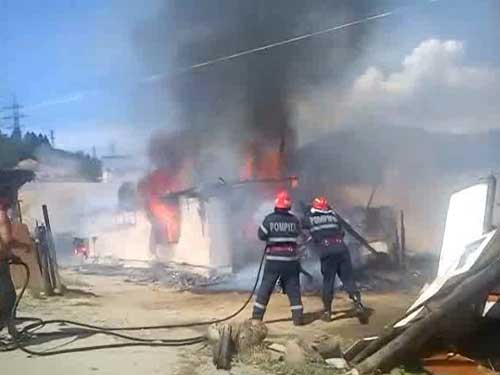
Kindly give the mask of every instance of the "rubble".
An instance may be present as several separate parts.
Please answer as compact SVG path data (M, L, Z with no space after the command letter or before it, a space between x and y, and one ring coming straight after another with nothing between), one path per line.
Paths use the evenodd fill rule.
M243 353L248 352L252 348L262 343L267 336L268 332L267 328L263 322L254 320L246 320L239 324L233 329L233 333L232 338L238 353Z
M286 364L295 366L298 365L304 365L307 361L307 356L306 351L302 345L300 344L298 340L291 340L286 343L284 360Z
M71 269L81 274L114 276L123 277L126 282L150 285L153 284L158 284L180 290L205 287L219 283L228 279L228 275L220 275L204 276L197 273L186 270L176 265L162 264L159 263L140 268L136 267L128 267L124 264L105 265L99 264L89 264L73 267Z
M279 353L285 353L286 351L286 347L283 345L276 343L271 343L268 347L268 349Z
M360 373L367 374L378 370L387 371L397 365L414 361L432 350L456 345L461 333L472 339L475 331L479 332L478 328L483 315L479 312L484 305L488 294L498 286L500 271L500 238L498 230L492 227L492 208L495 202L496 179L491 177L485 181L455 193L451 198L437 276L435 280L425 287L418 298L405 315L387 327L377 339L365 342L364 348L356 348L357 353L348 353L351 362ZM446 340L440 343L437 339Z
M349 366L347 362L344 358L339 358L335 357L337 358L330 358L326 359L326 363L330 366L336 369L340 370L344 370L349 368Z
M322 336L317 341L313 342L312 347L320 354L322 358L326 360L334 358L342 358L341 342L342 342L341 338L336 336Z

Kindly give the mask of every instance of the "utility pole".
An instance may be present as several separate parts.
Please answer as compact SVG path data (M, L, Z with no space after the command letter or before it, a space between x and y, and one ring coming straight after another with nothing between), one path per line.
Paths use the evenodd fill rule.
M11 138L18 141L22 141L22 132L21 130L22 126L19 119L26 117L20 110L24 106L19 105L15 96L13 99L13 105L4 107L0 110L5 111L9 111L12 113L8 116L2 117L3 120L12 120L12 125L8 128L12 129Z
M51 129L50 132L50 141L53 148L55 148L55 133L53 129Z

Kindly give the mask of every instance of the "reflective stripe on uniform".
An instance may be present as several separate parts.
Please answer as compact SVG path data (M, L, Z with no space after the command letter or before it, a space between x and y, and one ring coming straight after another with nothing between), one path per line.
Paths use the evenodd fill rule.
M281 261L297 261L299 258L296 256L280 256L270 255L266 255L266 260Z
M327 209L329 210L322 210L314 208L311 208L310 212L313 213L320 213L324 214L333 213L333 210Z
M325 229L338 229L339 227L339 225L337 224L321 224L323 225L312 226L310 230L312 232Z
M269 244L270 243L287 243L285 242L293 243L297 243L297 238L295 237L272 237L268 239Z
M266 306L261 304L257 302L255 302L254 305L257 308L262 310L266 310Z
M260 228L262 231L263 232L267 235L268 234L268 230L265 228L263 224L262 225L261 223Z
M292 311L297 310L303 310L303 306L301 305L293 305L295 306L291 306L291 309Z

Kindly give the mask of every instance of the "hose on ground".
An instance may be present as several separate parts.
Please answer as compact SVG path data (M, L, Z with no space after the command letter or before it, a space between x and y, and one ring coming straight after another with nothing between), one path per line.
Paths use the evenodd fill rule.
M19 318L26 321L34 320L35 322L23 327L22 331L17 331L15 324L18 306L23 297L29 283L30 277L29 267L24 263L19 264L25 269L26 275L25 281L21 291L12 310L10 322L8 322L10 331L13 332L13 344L2 349L0 351L8 351L18 349L30 355L41 356L47 356L104 349L118 348L136 346L165 347L174 347L192 345L206 341L206 336L198 336L186 338L158 339L147 339L118 333L115 331L131 331L156 330L178 328L187 328L225 322L237 316L248 306L256 292L265 257L265 251L264 249L260 262L254 285L249 296L245 301L241 307L231 314L223 318L204 321L183 323L148 326L113 327L105 327L63 319L58 319L44 320L36 318ZM83 329L69 332L54 332L59 337L73 337L78 334L83 335L90 335L101 334L131 341L131 342L97 345L46 351L38 351L28 348L29 341L34 331L52 324L57 324L75 326ZM45 333L45 335L50 335L50 333Z

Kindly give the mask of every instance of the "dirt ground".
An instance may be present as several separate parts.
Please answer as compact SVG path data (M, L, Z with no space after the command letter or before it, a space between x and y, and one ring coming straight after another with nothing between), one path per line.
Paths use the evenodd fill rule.
M131 325L149 325L191 321L195 321L228 315L239 307L248 295L243 293L223 293L197 294L186 291L180 292L155 285L142 285L125 281L123 277L84 275L69 271L63 271L63 278L70 289L66 296L37 299L28 296L22 301L18 316L37 316L45 319L60 318L110 326ZM205 345L199 344L190 347L166 348L136 347L67 354L50 357L31 357L20 351L0 353L1 375L28 374L72 375L85 374L165 374L180 375L225 373L215 369L211 362L211 349ZM351 307L350 301L343 295L339 295L335 303L335 310L339 312L337 319L329 323L316 320L302 327L294 327L288 319L290 314L287 297L279 294L273 295L266 317L271 341L283 341L292 336L308 337L326 334L342 336L344 349L357 338L376 334L386 324L399 316L409 305L415 297L414 293L402 293L364 294L366 304L375 310L369 325L361 326L356 318L348 318L343 312ZM68 339L54 341L32 348L38 350L119 342L113 338L94 336L71 343ZM205 334L206 327L134 333L143 337L179 338ZM256 375L266 373L256 367L235 362L231 375ZM317 296L305 296L304 303L306 312L321 311L321 302ZM251 305L237 319L242 320L251 316Z

